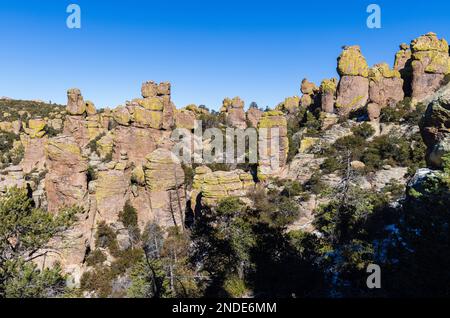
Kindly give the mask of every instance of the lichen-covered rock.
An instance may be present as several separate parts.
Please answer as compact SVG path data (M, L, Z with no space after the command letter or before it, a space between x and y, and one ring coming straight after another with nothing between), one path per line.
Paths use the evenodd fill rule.
M364 107L368 101L369 89L369 82L368 78L369 74L369 69L366 60L362 54L359 46L349 46L344 47L343 51L338 59L338 72L341 77L338 87L336 103L335 104L337 111L340 115L344 116L348 115L351 111Z
M108 133L97 141L96 142L97 149L98 155L102 158L106 158L110 156L112 156L113 150L113 144L114 142L113 135L110 131Z
M450 73L450 64L449 49L447 41L444 39L439 40L435 33L430 32L412 41L411 45L412 57L413 80L412 83L412 97L419 101L423 100L428 95L430 95L438 90L442 85L445 75Z
M74 205L81 206L85 206L87 197L87 177L86 172L88 167L87 158L82 156L81 148L73 137L62 135L49 140L46 149L46 159L48 172L45 179L45 187L48 203L48 210L52 212L58 211L61 207Z
M379 105L382 107L389 106L395 106L398 102L402 101L404 97L403 86L403 79L402 79L399 71L395 70L391 70L387 63L381 63L376 65L370 69L369 76L370 81L369 86L369 97L370 101Z
M131 117L128 108L124 107L119 107L115 109L114 108L113 115L114 119L119 125L128 126L130 125Z
M31 137L29 138L42 138L46 133L45 129L47 125L46 121L42 119L30 119L28 122L27 128L25 128L25 132Z
M184 184L184 172L178 159L171 151L164 149L158 149L150 153L146 158L147 162L144 168L147 187L150 191L164 191L177 189Z
M186 203L186 197L184 187L184 171L178 159L171 151L164 149L157 149L146 157L147 163L143 166L145 177L146 187L149 192L152 211L161 226L165 227L172 226L183 227Z
M158 96L157 95L158 84L153 81L149 81L144 83L143 82L141 89L141 93L144 98L149 98L154 97Z
M313 148L316 144L320 142L320 140L319 138L309 137L304 137L300 142L299 153L306 153Z
M79 89L75 88L71 89L69 89L67 93L68 100L67 107L67 112L72 115L83 115L86 111L86 105Z
M341 54L338 59L338 72L340 76L355 76L368 77L369 73L369 68L366 60L362 54L359 46L345 46Z
M258 125L259 132L258 137L259 160L258 171L258 177L261 181L267 178L267 177L275 174L286 165L289 143L287 135L287 120L281 111L268 111L263 114Z
M321 107L323 112L330 113L334 113L334 107L336 98L337 84L337 79L335 78L330 78L332 79L327 79L323 80L320 86L321 102Z
M96 112L96 108L93 102L89 101L86 101L85 105L86 113L88 116L90 115L94 115L98 112Z
M201 167L200 169L196 169L196 175L194 178L193 193L194 195L191 194L191 202L195 202L199 194L201 194L201 204L209 206L214 206L222 199L229 197L244 197L250 189L252 189L255 185L252 175L241 170L225 171L219 171L211 172L207 167Z
M118 222L119 214L123 209L128 197L128 193L130 185L130 177L125 171L125 167L123 163L115 163L113 168L112 165L108 168L100 169L97 173L97 180L95 180L95 195L97 214L96 221L104 221L108 223Z
M48 137L46 136L39 138L32 138L28 135L24 134L20 134L20 141L24 148L24 156L20 164L23 169L24 173L29 173L36 168L38 171L42 171L44 168L46 163L46 159L45 148L48 142Z

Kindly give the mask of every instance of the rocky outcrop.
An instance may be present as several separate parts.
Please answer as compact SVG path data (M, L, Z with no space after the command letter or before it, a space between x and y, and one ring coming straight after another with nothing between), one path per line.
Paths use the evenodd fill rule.
M258 125L259 132L258 137L258 149L259 153L258 172L258 177L261 181L267 178L267 177L277 173L286 165L289 147L289 143L287 135L287 120L281 111L268 111L263 114Z
M404 82L403 90L406 96L411 96L412 90L411 86L412 84L412 53L409 45L405 43L401 43L399 51L395 54L394 70L399 71Z
M157 149L146 157L147 162L143 168L145 179L146 187L148 191L151 204L151 210L155 219L161 226L166 227L177 226L182 228L184 225L186 202L186 196L184 186L184 172L180 163L177 157L173 155L171 151L164 149Z
M244 109L244 101L241 100L240 97L234 97L233 99L227 98L224 99L222 108L220 110L221 113L225 114L227 124L234 128L245 129L247 128L246 117Z
M310 82L306 79L306 78L302 80L301 87L302 96L301 99L301 105L303 108L307 108L314 104L316 98L319 91L319 89L314 83Z
M45 186L48 203L48 210L52 212L57 212L61 207L74 205L85 206L87 197L87 177L86 173L88 166L86 158L82 156L81 149L74 137L61 135L50 139L46 148L46 159L48 172L45 179Z
M195 211L200 199L202 205L212 206L216 206L220 200L229 197L244 197L250 189L254 188L255 184L252 175L241 170L225 171L217 171L213 172L208 168L204 166L196 167L193 186L193 190L191 194L191 206L193 211Z
M175 113L175 124L176 128L181 128L189 130L193 130L195 127L196 116L194 112L189 110L185 108L186 109L176 110Z
M404 99L403 85L403 81L401 78L400 72L396 70L391 70L388 64L384 63L375 65L371 70L370 68L369 75L370 82L369 87L369 96L370 102L378 104L380 107L391 106L395 106L396 104Z
M450 74L450 66L449 47L447 41L444 39L439 40L435 33L430 32L412 41L411 45L412 57L413 80L412 81L412 97L419 101L434 93L442 86L445 75Z
M291 97L287 97L283 102L278 105L276 109L281 111L289 115L294 114L295 114L299 111L301 104L301 98L298 96L293 96ZM311 104L311 100L310 99L309 105Z
M68 114L65 119L63 133L67 135L73 136L78 143L83 148L91 141L106 131L109 127L105 127L104 119L101 115L96 113L95 106L92 102L89 101L85 102L79 89L69 89L67 93L68 100L66 109Z
M330 79L323 80L320 86L321 104L322 111L328 113L334 113L334 107L336 99L337 84L337 80L334 78Z
M349 114L352 111L364 107L368 101L369 89L369 82L368 78L369 74L369 69L366 60L362 54L359 46L349 46L344 48L343 52L338 59L338 72L341 77L338 87L336 103L335 105L339 114L344 116Z
M427 160L429 165L435 168L442 168L442 157L445 155L450 153L450 86L449 84L435 95L433 100L431 100L423 117L420 124L421 132L424 141L427 146L428 151L427 156Z
M261 110L255 107L250 107L247 112L247 120L251 125L253 128L257 128L258 127L258 123L260 119L264 112Z

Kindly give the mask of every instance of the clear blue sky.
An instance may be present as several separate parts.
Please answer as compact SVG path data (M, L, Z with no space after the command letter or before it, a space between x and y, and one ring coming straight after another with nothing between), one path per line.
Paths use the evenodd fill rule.
M139 97L141 83L146 80L172 81L173 101L180 108L190 103L203 104L216 110L225 96L241 96L248 103L255 101L261 106L273 106L286 97L300 94L299 85L302 78L306 77L318 83L323 78L335 76L336 60L342 45L359 44L370 65L384 61L392 64L398 45L429 31L433 31L450 40L450 4L448 0L435 1L395 0L312 1L214 0L203 1L189 0L129 0L125 1L101 0L1 0L0 5L0 96L9 96L14 98L50 100L61 103L66 103L66 90L71 87L80 87L86 99L94 101L97 107L114 107L129 99ZM82 27L79 31L66 28L66 6L71 3L80 4L82 11ZM366 28L366 8L371 3L380 4L382 11L382 28L377 30Z

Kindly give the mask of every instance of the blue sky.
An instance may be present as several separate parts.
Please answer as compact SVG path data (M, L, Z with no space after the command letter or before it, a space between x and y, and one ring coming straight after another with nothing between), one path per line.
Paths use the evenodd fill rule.
M191 103L204 104L216 110L225 96L240 96L247 102L256 101L261 107L274 105L288 96L299 95L299 84L304 76L318 84L322 78L336 76L336 60L342 45L359 44L370 65L384 61L392 64L398 45L432 30L442 37L450 39L450 1L359 0L337 1L297 1L211 0L207 1L185 0L130 0L124 1L102 0L1 0L0 5L0 96L9 96L14 98L50 100L61 103L66 103L66 90L71 87L80 87L86 99L93 100L97 107L114 107L132 98L139 97L141 83L146 80L172 81L173 100L179 108ZM82 12L82 27L79 31L66 28L66 7L72 3L80 5ZM381 6L382 12L382 29L368 29L366 7L373 2Z

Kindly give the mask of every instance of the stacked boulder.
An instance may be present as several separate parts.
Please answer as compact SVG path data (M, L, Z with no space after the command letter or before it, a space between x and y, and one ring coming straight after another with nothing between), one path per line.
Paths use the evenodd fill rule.
M217 171L213 172L206 166L196 167L193 185L193 189L191 193L191 207L193 211L196 211L196 207L199 203L211 207L216 206L219 202L221 200L228 197L238 197L242 198L246 196L247 192L255 186L252 175L241 170L225 171Z
M359 46L346 46L338 59L338 66L337 70L341 78L339 82L337 94L336 105L337 111L340 115L345 116L351 112L365 106L368 100L369 94L369 68L365 58L362 54Z
M442 86L445 76L450 74L450 66L449 47L447 41L444 39L439 40L435 33L430 32L412 41L411 45L412 57L412 68L413 72L412 83L412 96L415 100L420 101L438 90Z
M222 108L220 110L221 113L225 115L226 120L227 124L234 128L247 129L246 116L244 109L244 101L241 100L240 97L234 97L233 99L227 98L224 99Z
M404 99L403 84L403 79L402 79L399 71L390 69L389 65L385 63L381 63L376 65L369 70L369 98L370 102L368 106L368 114L370 120L378 120L382 107L395 106L396 104Z
M285 115L280 111L275 110L266 112L262 115L258 124L258 150L259 154L258 173L258 177L260 180L264 180L268 177L277 173L286 165L289 146L289 141L287 135L287 121Z
M109 127L105 125L104 120L101 114L97 114L95 106L92 102L88 101L85 102L81 93L80 90L75 88L76 89L69 89L67 93L68 101L66 110L68 114L65 119L63 133L74 137L81 147L85 147L89 142L106 131Z
M309 107L315 103L315 99L319 90L319 89L314 83L310 82L309 82L306 78L302 80L301 85L301 91L303 95L302 94L301 101L301 105L304 109Z
M121 151L128 154L130 161L138 165L143 165L146 161L145 157L150 153L159 147L164 147L168 149L170 145L163 145L162 143L170 141L170 133L175 124L175 107L171 101L171 84L166 82L158 84L152 81L142 84L141 93L143 98L134 100L126 104L128 105L116 108L113 112L113 118L118 125L113 132L113 160L119 160Z

